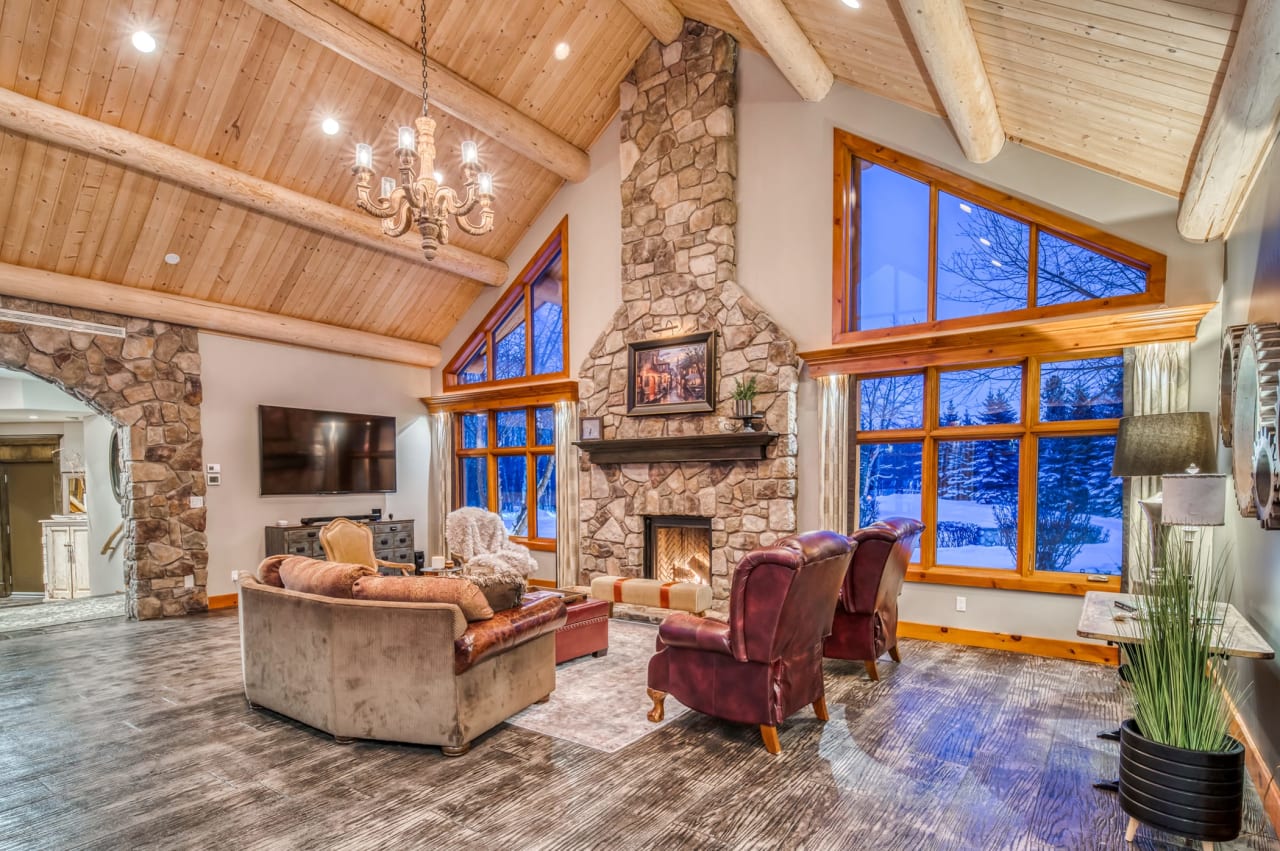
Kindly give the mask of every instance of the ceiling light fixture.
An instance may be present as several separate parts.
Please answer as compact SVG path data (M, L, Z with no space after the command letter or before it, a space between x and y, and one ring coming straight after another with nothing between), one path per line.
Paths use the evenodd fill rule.
M380 196L375 199L371 193L374 175L372 146L364 143L357 144L353 172L356 176L357 207L381 220L384 233L394 238L406 233L412 224L416 224L422 236L422 250L427 261L434 258L440 246L449 242L451 217L466 234L481 236L494 229L493 176L482 169L475 141L464 141L461 146L462 167L465 180L463 198L451 187L443 185L434 167L436 148L434 135L436 123L429 115L426 3L422 0L420 18L422 89L422 114L415 119L414 127L399 127L397 137L400 183L391 178L380 179ZM470 221L469 216L478 206L479 222Z
M554 49L554 57L558 60L563 61L569 57L571 50L570 45L566 42L559 42Z
M181 259L179 255L171 252L166 254L163 259L166 264L171 265L175 265L179 263Z
M155 51L157 43L154 37L146 31L137 31L132 34L131 41L134 47L139 51L145 53L151 53Z
M341 128L340 123L334 118L330 116L324 118L321 124L321 129L326 135L333 136L338 134Z
M842 3L846 6L852 9L858 9L861 7L860 0L842 0Z

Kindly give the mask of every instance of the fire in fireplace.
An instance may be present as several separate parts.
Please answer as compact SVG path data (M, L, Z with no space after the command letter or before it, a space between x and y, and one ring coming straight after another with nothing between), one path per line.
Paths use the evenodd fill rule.
M711 567L711 519L704 517L670 515L666 516L645 516L644 521L644 577L664 582L690 582L710 585Z

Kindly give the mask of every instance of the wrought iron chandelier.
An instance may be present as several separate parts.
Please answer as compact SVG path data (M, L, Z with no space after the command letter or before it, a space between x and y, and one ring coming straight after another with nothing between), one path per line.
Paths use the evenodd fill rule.
M422 114L415 119L414 128L402 126L398 129L396 154L399 160L400 183L389 177L381 177L379 195L375 199L371 193L374 173L372 147L364 143L357 144L355 165L352 170L356 177L357 206L381 220L384 234L399 238L415 223L422 236L422 249L427 260L433 260L441 244L449 244L451 217L465 233L478 236L491 232L494 223L492 175L482 169L475 141L464 141L461 146L464 192L461 198L455 190L442 184L442 176L435 169L436 148L434 134L436 123L429 115L426 2L421 0ZM479 207L479 222L471 221L470 216Z

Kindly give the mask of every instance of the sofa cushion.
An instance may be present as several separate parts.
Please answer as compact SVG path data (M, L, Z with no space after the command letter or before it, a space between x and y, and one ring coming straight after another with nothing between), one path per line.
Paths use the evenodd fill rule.
M285 554L269 556L261 562L257 570L256 579L263 584L283 588L284 584L280 577L280 563L293 556Z
M537 601L525 606L497 612L490 620L470 624L462 637L455 640L455 674L461 674L477 663L545 634L552 633L566 622L566 608L561 598L556 597Z
M495 612L513 608L520 605L527 587L526 580L522 577L496 576L469 576L469 581L476 585Z
M360 577L377 575L374 569L364 565L324 562L304 557L297 556L287 558L280 563L279 572L284 587L289 590L337 598L353 598L352 587Z
M444 577L385 576L364 576L357 579L352 587L352 598L396 602L425 602L448 603L459 607L467 621L471 622L491 619L494 615L494 611L479 588L464 578Z

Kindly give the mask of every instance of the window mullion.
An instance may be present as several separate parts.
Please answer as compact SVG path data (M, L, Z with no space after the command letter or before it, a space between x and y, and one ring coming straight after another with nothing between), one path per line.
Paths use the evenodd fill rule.
M921 567L927 570L937 565L936 545L937 504L938 488L937 442L934 433L939 417L939 371L935 366L925 369L924 382L924 410L923 415L924 437L922 441L921 472L921 513L925 528L921 542Z

